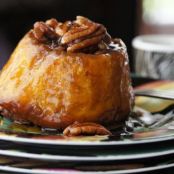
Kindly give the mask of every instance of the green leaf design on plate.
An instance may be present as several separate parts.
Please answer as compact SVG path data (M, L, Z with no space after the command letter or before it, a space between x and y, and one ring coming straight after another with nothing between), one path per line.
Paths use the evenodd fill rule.
M2 116L0 116L0 129L8 129L9 127L12 123L10 120Z
M0 116L0 130L4 132L13 133L25 133L38 134L42 134L42 131L40 127L27 125L28 124L23 124L16 122L14 122L9 119L2 116Z

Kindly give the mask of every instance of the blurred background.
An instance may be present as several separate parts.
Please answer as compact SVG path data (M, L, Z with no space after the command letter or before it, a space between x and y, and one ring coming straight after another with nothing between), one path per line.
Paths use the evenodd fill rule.
M0 5L0 69L8 59L11 53L16 46L18 42L29 29L32 28L34 22L40 20L45 20L53 17L58 19L60 21L64 21L70 19L75 19L76 15L82 15L87 17L93 20L103 24L107 27L108 31L112 37L118 37L123 39L127 46L130 60L131 71L134 71L135 67L134 68L133 50L131 44L133 38L138 35L147 34L169 33L174 34L174 12L173 8L174 2L173 0L131 0L132 1L124 0L95 0L91 1L87 0L51 0L47 1L39 0L1 0Z

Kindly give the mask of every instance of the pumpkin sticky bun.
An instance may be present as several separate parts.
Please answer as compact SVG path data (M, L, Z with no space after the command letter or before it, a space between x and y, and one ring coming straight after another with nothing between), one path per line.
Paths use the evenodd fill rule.
M64 132L65 135L93 135L98 134L100 135L111 134L108 129L126 120L133 106L133 99L132 88L130 80L130 76L127 52L124 43L119 39L112 39L103 25L93 22L85 17L77 16L75 21L58 22L56 19L51 19L45 22L36 22L33 28L24 36L15 49L6 65L3 68L0 75L0 111L3 116L22 122L30 122L44 128L54 128Z

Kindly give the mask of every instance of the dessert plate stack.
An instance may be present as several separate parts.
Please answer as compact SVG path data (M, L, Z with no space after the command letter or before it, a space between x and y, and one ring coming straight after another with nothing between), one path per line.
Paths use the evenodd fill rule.
M169 108L170 118L166 124L160 124L153 128L144 127L135 131L131 131L127 129L115 131L112 136L91 136L71 137L67 137L57 132L50 130L42 130L38 127L27 125L22 125L18 123L14 123L7 119L0 116L0 173L37 174L66 174L64 173L73 174L91 174L96 173L117 174L136 173L161 172L165 173L172 171L174 168L174 134L173 123L174 119L171 116L173 113L171 105ZM136 125L138 122L131 121L129 122ZM164 113L164 111L160 111L160 113ZM164 114L164 117L169 116ZM141 105L143 100L140 101ZM136 103L138 105L137 100Z
M1 118L1 131L0 142L0 171L14 173L46 174L47 173L51 174L68 173L108 173L129 173L148 172L174 168L174 161L172 161L174 154L174 131L161 129L150 131L134 133L127 137L121 134L108 137L108 136L75 137L65 137L61 134L53 135L40 134L35 132L30 128L28 126L28 130L23 127L17 129L17 125L13 125L8 119ZM33 133L29 132L29 129L33 131Z

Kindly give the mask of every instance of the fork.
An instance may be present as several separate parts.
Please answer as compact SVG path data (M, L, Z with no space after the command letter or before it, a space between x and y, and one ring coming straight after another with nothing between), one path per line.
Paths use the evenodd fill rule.
M171 90L164 90L150 89L142 90L136 89L134 90L135 96L143 96L150 97L159 98L163 99L174 100L174 89L173 91Z

